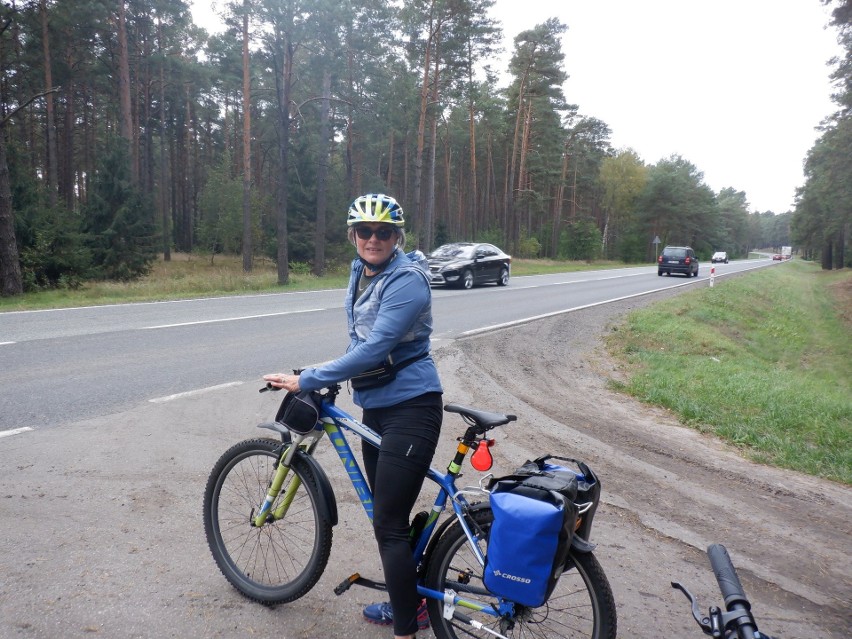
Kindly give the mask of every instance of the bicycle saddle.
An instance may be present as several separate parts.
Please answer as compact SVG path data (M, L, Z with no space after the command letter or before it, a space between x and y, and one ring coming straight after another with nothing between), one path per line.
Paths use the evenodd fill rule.
M516 416L486 411L455 404L448 404L443 407L445 411L459 414L463 417L487 429L493 428L517 420Z

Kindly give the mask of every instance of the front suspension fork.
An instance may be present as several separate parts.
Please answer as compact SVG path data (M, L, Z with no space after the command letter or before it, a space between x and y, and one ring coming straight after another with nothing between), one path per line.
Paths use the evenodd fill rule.
M272 505L281 492L282 487L291 469L289 464L292 463L292 458L297 446L291 445L284 450L276 466L276 472L270 484L264 501L261 505L257 515L252 517L252 526L261 527L266 523L270 523L283 518L292 502L301 484L301 479L296 475L288 485L283 494L280 504L271 512Z

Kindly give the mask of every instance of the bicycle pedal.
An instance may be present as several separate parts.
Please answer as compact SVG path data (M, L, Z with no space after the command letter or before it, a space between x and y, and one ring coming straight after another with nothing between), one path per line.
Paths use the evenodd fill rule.
M339 596L345 592L355 583L361 578L359 573L354 573L336 587L334 589L334 593Z
M339 596L348 590L353 585L358 585L376 590L385 591L387 590L386 584L382 582L377 582L373 580L363 577L358 573L354 573L335 588L334 593Z

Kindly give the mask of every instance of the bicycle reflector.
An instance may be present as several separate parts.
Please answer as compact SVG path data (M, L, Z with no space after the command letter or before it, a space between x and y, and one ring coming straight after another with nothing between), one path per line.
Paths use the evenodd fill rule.
M493 459L489 449L494 443L494 439L484 439L479 442L476 450L471 457L471 464L477 471L485 471L490 470L493 464Z

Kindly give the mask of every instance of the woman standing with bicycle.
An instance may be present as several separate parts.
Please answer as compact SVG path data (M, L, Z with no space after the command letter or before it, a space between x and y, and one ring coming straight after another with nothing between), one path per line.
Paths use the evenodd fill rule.
M353 262L345 305L351 342L344 356L319 367L305 369L300 375L272 374L263 377L271 385L292 392L318 390L330 384L352 379L354 403L363 409L363 423L382 435L381 449L366 444L362 450L365 470L373 496L373 526L383 567L390 603L373 604L363 611L368 622L393 626L396 639L413 638L418 628L428 627L428 614L416 587L417 577L409 540L410 516L437 446L442 419L442 387L429 349L432 329L431 296L428 268L421 252L404 253L405 239L403 210L393 198L383 194L369 194L356 198L348 209L348 236L358 255Z

